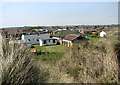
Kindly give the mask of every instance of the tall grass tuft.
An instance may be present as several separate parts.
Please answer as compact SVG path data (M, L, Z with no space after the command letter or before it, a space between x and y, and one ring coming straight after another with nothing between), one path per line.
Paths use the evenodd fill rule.
M32 59L31 54L25 45L24 46L22 45L16 44L18 43L9 44L9 42L5 42L7 41L3 38L2 47L3 51L2 62L2 83L3 85L8 83L11 84L20 84L20 85L24 83L34 83L32 82L36 83L34 82L38 83L39 77L39 71L33 64L33 62L35 62L33 58ZM4 38L4 35L3 36Z

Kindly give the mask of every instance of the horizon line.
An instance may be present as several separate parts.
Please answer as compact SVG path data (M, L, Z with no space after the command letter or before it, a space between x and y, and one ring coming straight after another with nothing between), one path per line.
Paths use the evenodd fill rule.
M119 25L117 24L85 24L77 25L73 24L75 25L31 25L19 26L10 26L0 27L0 29L3 28L9 28L22 27L33 27L44 26L42 27L46 26L44 27L51 26L49 27L56 26L84 26L88 25L92 26L99 25L97 26L102 25Z

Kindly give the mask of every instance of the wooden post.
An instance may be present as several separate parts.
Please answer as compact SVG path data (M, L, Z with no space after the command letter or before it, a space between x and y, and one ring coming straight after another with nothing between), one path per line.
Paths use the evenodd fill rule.
M60 45L62 45L62 40L60 40Z
M70 47L74 46L73 45L72 41L70 44Z
M67 42L67 46L70 47L69 44L69 42Z

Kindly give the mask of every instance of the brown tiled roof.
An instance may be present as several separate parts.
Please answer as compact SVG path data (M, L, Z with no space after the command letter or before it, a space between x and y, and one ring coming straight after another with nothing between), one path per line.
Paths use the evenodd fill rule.
M23 32L30 32L32 30L23 30Z
M78 37L80 35L75 35L72 34L68 35L63 39L68 40L72 40Z
M96 29L82 29L85 30L92 31L96 31Z
M104 28L104 29L101 30L103 31L108 31L109 29L108 28Z
M96 29L89 29L92 31L96 31Z
M10 30L9 29L8 34L21 34L22 32L22 30Z

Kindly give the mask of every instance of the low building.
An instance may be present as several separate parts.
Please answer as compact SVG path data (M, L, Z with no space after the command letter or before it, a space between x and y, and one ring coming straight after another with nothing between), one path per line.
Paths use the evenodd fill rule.
M6 34L6 38L9 39L13 37L17 39L17 40L21 38L22 34L26 34L31 32L31 30L21 30L23 29L19 30L13 29L15 30L9 29L3 29L5 30L1 30Z
M22 35L22 40L26 40L26 39L30 41L32 45L33 44L40 44L40 46L54 45L58 44L57 43L57 39L52 38L51 39L49 34L48 34L31 34L27 35Z
M83 34L96 34L97 32L97 30L95 29L81 29L80 33Z
M34 31L35 31L38 32L36 31L41 32L47 32L49 30L45 29L34 29Z
M74 43L78 43L77 44L86 39L83 35L79 35L72 34L68 35L67 35L64 39L60 40L60 44L63 45L67 46L68 47L74 46L73 45Z
M109 31L109 28L103 28L102 31L107 32Z
M62 31L61 31L55 34L53 37L59 40L64 38L65 37L70 34L74 34L79 35L81 33L74 31L68 30L64 30Z
M57 43L57 39L49 38L41 38L39 39L40 45L41 46L54 45L58 44Z
M49 34L40 34L39 37L39 42L40 46L52 45L56 45L57 43L57 39L52 38L51 39Z
M102 31L101 33L100 31L100 37L102 37L106 36L106 32Z
M23 34L22 36L22 40L28 40L32 43L30 44L39 44L39 38L38 34Z

